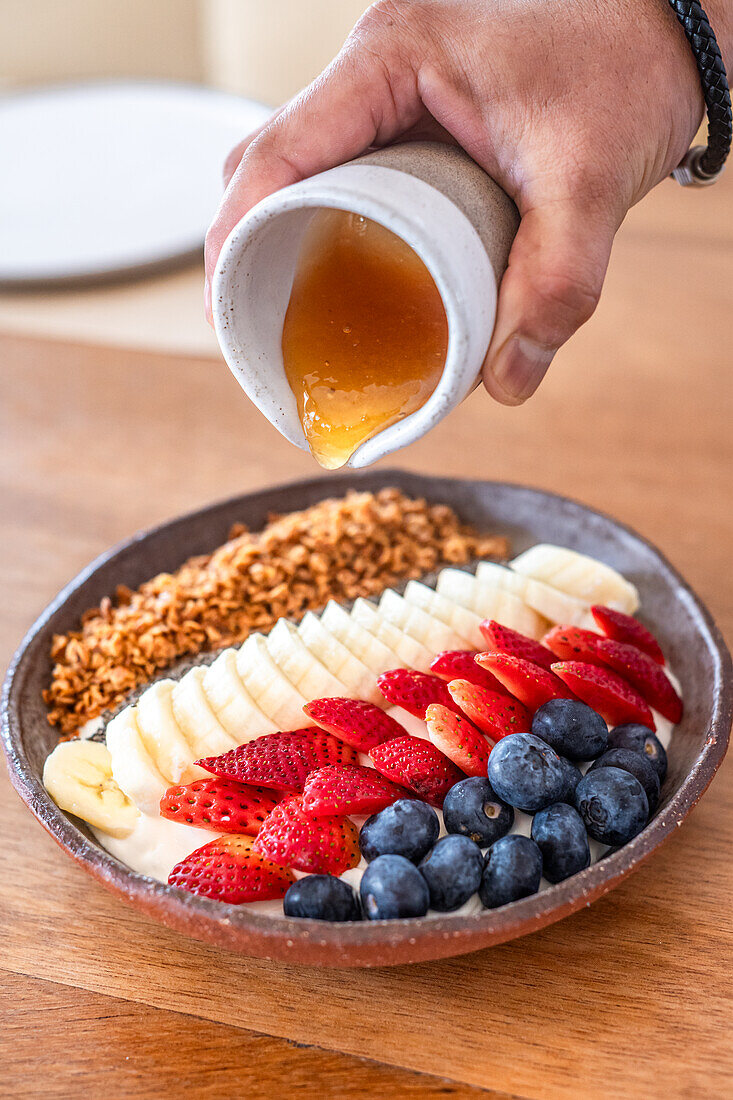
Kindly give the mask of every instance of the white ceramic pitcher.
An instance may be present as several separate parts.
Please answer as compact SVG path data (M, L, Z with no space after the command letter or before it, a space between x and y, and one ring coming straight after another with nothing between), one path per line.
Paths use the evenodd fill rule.
M249 398L282 434L298 447L308 449L293 394L285 376L281 343L283 326L303 233L317 209L327 207L352 211L382 224L411 245L429 271L441 295L448 324L448 345L444 368L437 387L422 407L359 445L347 465L354 468L366 466L420 438L469 394L477 383L494 326L498 286L519 221L517 209L502 189L457 147L426 141L388 147L280 190L259 203L234 227L220 254L212 286L212 305L216 335L227 363Z

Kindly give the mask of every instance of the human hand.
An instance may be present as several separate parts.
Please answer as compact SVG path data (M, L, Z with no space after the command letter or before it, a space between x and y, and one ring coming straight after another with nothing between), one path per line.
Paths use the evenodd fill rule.
M503 404L518 405L536 390L557 349L591 316L599 298L614 236L628 210L679 163L699 125L704 105L693 55L675 18L663 0L621 0L610 6L591 0L567 0L562 5L542 0L380 0L365 13L328 69L231 153L224 172L228 187L206 240L207 312L211 316L210 285L219 252L231 229L251 207L273 191L360 155L370 147L419 138L456 141L513 197L522 219L500 289L496 325L482 374L487 391ZM714 27L717 15L730 25L730 15L710 11Z

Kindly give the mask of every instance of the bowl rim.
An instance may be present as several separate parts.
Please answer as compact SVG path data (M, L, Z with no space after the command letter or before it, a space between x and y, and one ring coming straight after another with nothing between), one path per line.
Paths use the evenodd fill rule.
M531 933L581 908L606 893L645 860L681 824L707 788L724 757L728 745L733 709L733 666L728 648L708 609L676 569L656 547L631 528L603 512L562 495L504 481L438 477L394 469L294 480L220 500L143 530L99 555L73 578L44 609L23 638L10 663L2 690L0 736L12 785L40 823L85 870L115 894L180 932L248 955L333 966L378 966L432 959L464 953ZM375 489L395 484L404 490L436 496L429 489L458 482L468 487L508 490L542 501L551 498L565 507L606 520L651 552L659 568L674 585L707 633L706 644L714 659L712 722L702 750L670 801L632 842L564 881L505 907L469 915L341 924L266 915L192 895L135 872L105 850L54 804L32 767L24 749L21 689L32 643L55 613L103 566L156 535L238 505L246 507L278 490L323 491L322 497L342 494L349 489Z

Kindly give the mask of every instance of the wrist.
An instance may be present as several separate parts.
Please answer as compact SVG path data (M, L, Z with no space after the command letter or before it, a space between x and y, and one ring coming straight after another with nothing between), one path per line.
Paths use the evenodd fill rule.
M704 0L703 5L717 40L725 66L730 78L733 67L733 2L729 0Z
M627 27L635 23L646 44L647 58L643 72L647 89L656 88L654 98L647 94L647 117L658 142L653 163L649 165L639 197L657 182L671 174L683 162L689 166L684 176L675 176L680 183L710 182L715 178L725 157L726 123L721 111L721 96L726 86L720 62L730 55L733 44L733 0L644 0L642 24L638 0L625 7ZM708 110L714 128L708 130L709 140L696 143L697 156L691 155L691 147Z
M707 142L691 147L672 176L683 186L704 186L715 181L720 174L730 151L733 134L733 123L726 68L718 37L710 22L710 16L699 0L667 0L694 56L706 105L707 125ZM727 26L725 21L721 26L724 43L727 36Z

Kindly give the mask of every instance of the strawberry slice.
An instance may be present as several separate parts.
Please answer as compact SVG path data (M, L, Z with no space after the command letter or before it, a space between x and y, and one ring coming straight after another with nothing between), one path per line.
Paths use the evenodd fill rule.
M465 775L427 739L406 735L376 747L371 751L370 756L376 770L394 782L405 786L433 805L441 807L446 793Z
M550 630L544 637L543 642L554 655L557 660L581 661L592 664L604 664L598 653L598 643L603 640L602 636L592 631L573 626L566 626L558 625Z
M228 779L216 777L198 780L186 785L175 786L168 789L160 801L160 814L167 819L220 832L226 832L255 836L265 818L279 801L280 796L263 787L253 786Z
M216 775L238 781L286 791L302 791L306 776L313 771L328 764L343 763L356 763L357 757L353 749L329 734L309 728L290 732L282 732L264 735L216 757L206 758L196 761L204 769Z
M576 696L600 714L612 726L633 722L643 724L654 731L655 726L651 710L640 694L625 680L610 669L591 665L585 662L557 662L553 667L553 672L575 692Z
M358 829L349 819L341 816L327 816L312 818L305 813L302 796L292 795L275 807L264 823L254 843L254 850L277 864L296 868L309 873L339 875L358 864L361 857L358 842Z
M450 694L463 713L486 735L494 742L509 734L530 731L532 719L529 711L522 703L510 696L487 690L465 680L455 680L448 685Z
M370 814L380 811L399 799L410 796L410 792L387 779L373 768L350 765L330 765L313 772L306 778L303 794L303 807L308 816L317 817L325 815Z
M293 873L276 864L254 850L252 837L240 835L228 835L211 841L196 850L174 866L168 877L168 884L201 896L232 904L282 898L295 880Z
M396 720L375 704L361 700L336 697L315 700L305 705L303 710L318 726L356 749L366 753L374 746L388 740L404 735L405 730Z
M404 668L399 668L384 672L378 677L377 682L383 696L393 705L401 707L417 718L424 719L427 708L431 703L438 703L456 711L455 706L448 692L445 682L438 676Z
M490 747L485 737L469 720L438 704L431 704L427 710L426 719L428 731L431 741L435 746L441 752L467 775L485 777L490 753Z
M633 645L610 639L601 639L598 649L603 661L627 680L643 697L650 705L671 722L675 724L680 721L683 711L682 701L663 669L653 658Z
M508 691L533 712L553 698L575 698L573 692L552 672L526 659L499 653L477 654L476 660L481 666L489 669L502 683Z
M480 667L475 660L476 652L472 650L448 650L438 654L430 665L431 671L442 679L449 681L458 679L467 681L495 692L506 694L504 687L489 671Z
M651 632L634 617L604 606L595 605L590 608L593 617L600 628L606 636L614 640L632 645L644 652L656 662L661 665L665 664L664 654L658 642Z
M486 640L488 649L493 652L498 652L529 661L548 670L555 659L553 653L537 641L493 620L484 620L480 625L480 629Z

